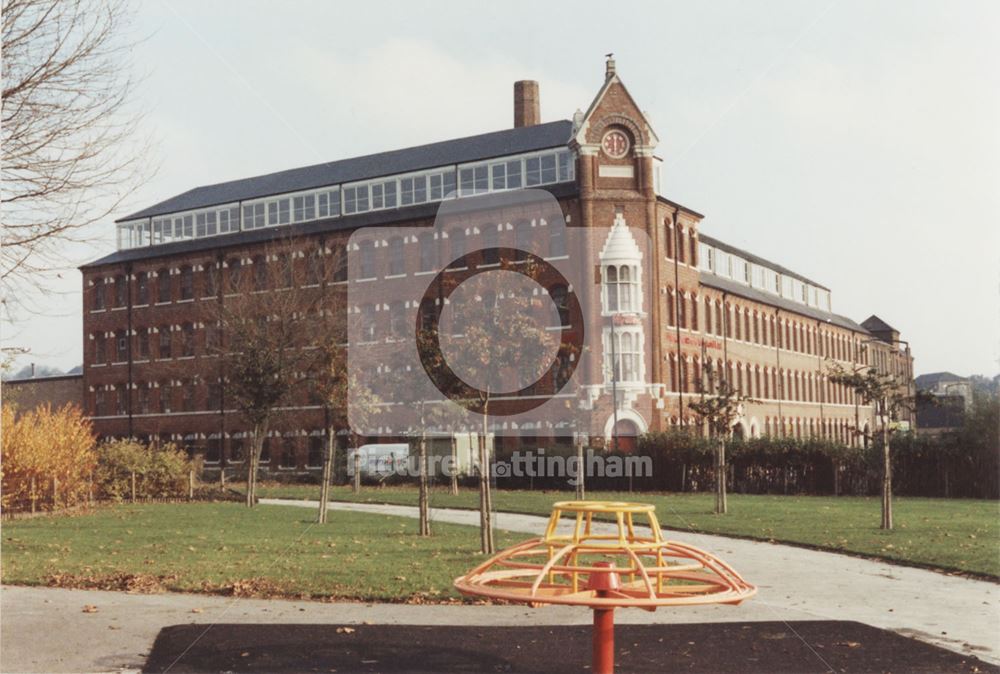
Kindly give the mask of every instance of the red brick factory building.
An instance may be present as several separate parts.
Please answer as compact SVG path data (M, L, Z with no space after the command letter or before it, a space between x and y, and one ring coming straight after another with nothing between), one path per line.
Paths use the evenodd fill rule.
M641 300L652 321L651 335L636 336L648 343L650 368L635 382L619 380L618 431L623 437L694 423L687 402L700 393L699 382L707 363L759 402L748 404L733 431L746 437L778 435L857 441L852 429L877 426L870 408L827 378L832 362L848 368L869 365L912 382L912 355L896 330L874 315L860 323L834 312L830 289L785 267L702 233L702 214L665 197L658 184L657 135L609 61L603 84L587 110L565 120L541 123L537 82L517 82L514 87L514 128L192 189L117 221L118 251L83 266L84 407L100 435L169 439L205 455L206 465L240 462L248 428L234 409L225 409L216 358L206 346L211 336L198 308L224 298L218 281L236 266L268 264L267 247L280 238L301 247L300 260L333 256L355 230L375 226L430 227L441 201L457 189L457 197L528 187L551 192L570 227L613 227L616 219L645 232L655 254L636 262L651 289ZM304 396L286 411L270 442L265 466L300 472L320 467L327 412ZM415 274L420 255L415 248L404 252L406 276ZM597 432L612 434L610 411ZM469 239L461 250L477 250L485 242ZM378 275L388 274L388 262L378 259ZM500 246L508 230L499 227ZM544 446L544 431L535 439Z

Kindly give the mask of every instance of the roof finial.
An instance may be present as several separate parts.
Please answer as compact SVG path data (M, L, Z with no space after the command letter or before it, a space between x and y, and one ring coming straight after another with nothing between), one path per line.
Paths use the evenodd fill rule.
M616 74L616 70L615 61L613 57L615 55L612 53L607 53L606 56L606 79L609 79Z

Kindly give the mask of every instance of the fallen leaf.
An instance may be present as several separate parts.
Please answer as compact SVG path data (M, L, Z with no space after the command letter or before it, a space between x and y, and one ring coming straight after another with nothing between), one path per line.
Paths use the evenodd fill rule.
M87 613L94 613L98 612L98 610L97 606L88 604L83 607L82 612Z

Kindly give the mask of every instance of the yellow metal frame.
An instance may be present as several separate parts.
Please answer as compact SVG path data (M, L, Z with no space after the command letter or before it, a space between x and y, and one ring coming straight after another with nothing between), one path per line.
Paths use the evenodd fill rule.
M746 581L724 561L696 547L663 538L653 504L595 501L565 501L555 503L544 535L521 543L501 552L454 581L455 586L462 594L530 604L563 604L607 608L634 606L654 611L659 606L721 603L737 604L757 593L757 588ZM587 588L589 576L596 573L608 573L608 569L594 564L611 561L622 582L619 590L599 592ZM614 518L615 534L594 533L594 515ZM567 516L573 519L570 533L558 533ZM648 534L639 531L648 528Z

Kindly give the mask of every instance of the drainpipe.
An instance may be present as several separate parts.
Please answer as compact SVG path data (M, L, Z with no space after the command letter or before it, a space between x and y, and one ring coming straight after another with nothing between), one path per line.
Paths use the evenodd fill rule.
M783 346L784 332L780 324L780 316L781 312L780 308L775 308L775 327L778 333L775 344L776 360L777 402L779 433L779 437L784 437L785 430L782 409L782 402L784 394L784 377L780 371L780 351Z
M133 436L133 408L132 401L133 379L133 350L132 346L133 336L133 315L132 284L133 266L127 263L125 270L126 293L127 307L127 327L126 331L127 357L127 377L126 400L126 409L128 417L128 434L130 438Z
M680 208L674 212L674 258L675 296L673 318L675 325L677 365L678 400L680 424L683 428L685 421L685 417L683 401L683 385L681 381L681 374L686 372L686 368L682 366L681 337L679 322L679 303L681 299L681 291L679 285L679 270L680 246L682 242L680 235Z

